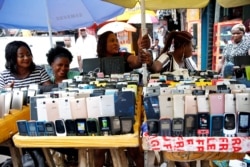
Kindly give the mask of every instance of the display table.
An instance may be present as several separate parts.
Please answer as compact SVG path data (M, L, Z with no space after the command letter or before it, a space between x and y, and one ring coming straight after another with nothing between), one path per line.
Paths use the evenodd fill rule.
M188 162L186 161L207 160L222 160L239 159L243 159L246 153L250 152L250 137L173 137L151 136L144 136L143 139L143 149L146 151L154 151L158 152L158 151L163 153L163 159L171 161L181 161Z
M18 132L16 122L18 120L29 120L30 118L29 106L24 106L22 110L10 110L10 114L7 115L2 118L0 118L0 146L4 146L9 148L10 150L11 155L13 164L14 167L20 167L22 166L21 161L20 154L19 150L15 147L12 141L12 136ZM0 153L1 155L1 150Z
M42 148L49 166L52 167L56 167L52 159L51 155L49 151L50 148L74 148L78 149L78 162L79 160L78 167L85 167L87 166L94 167L94 163L93 152L94 149L109 149L111 153L112 158L114 167L121 167L128 166L128 162L123 148L136 147L140 146L139 138L140 139L139 131L141 123L141 113L142 99L140 95L142 90L140 87L138 93L139 94L136 100L136 105L134 129L134 133L132 134L117 135L107 136L67 136L63 137L59 136L34 136L36 137L28 136L21 136L17 134L13 136L13 140L16 147L23 148Z

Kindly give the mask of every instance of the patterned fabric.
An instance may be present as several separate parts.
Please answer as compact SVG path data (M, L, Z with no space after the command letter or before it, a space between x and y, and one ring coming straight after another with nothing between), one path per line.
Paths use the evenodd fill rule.
M180 69L180 68L177 62L173 59L172 55L166 53L162 53L164 54L160 55L158 59L156 60L162 63L163 64L163 68L162 72L168 71L172 71L171 72L176 70ZM184 68L192 71L197 70L196 64L193 61L191 57L184 59Z
M234 62L233 57L236 56L246 56L248 55L248 51L250 48L250 38L244 36L241 42L237 44L230 44L226 45L223 51L223 53L222 53L225 58L225 60L224 65L225 65L229 62L235 63Z
M36 66L35 70L30 73L26 78L20 79L18 78L8 70L1 72L0 77L0 88L3 88L6 84L10 84L13 80L14 82L14 88L28 87L31 84L41 84L49 80L50 79L45 69L40 66Z

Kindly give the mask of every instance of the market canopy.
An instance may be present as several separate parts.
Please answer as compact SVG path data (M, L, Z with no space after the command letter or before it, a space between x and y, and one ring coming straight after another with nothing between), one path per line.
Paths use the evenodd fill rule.
M187 8L202 8L208 5L209 1L210 0L194 0L190 1L184 0L144 0L145 2L145 9L152 10L168 9ZM103 0L120 6L122 6L128 8L133 8L137 4L138 0Z
M217 0L217 4L218 2L222 7L227 8L236 7L241 6L248 5L250 4L250 0Z
M209 2L209 0L194 0L190 1L184 0L144 0L145 2L145 9L151 10L170 9L186 8L188 9L203 8L207 6ZM217 0L217 3L226 8L235 7L246 5L250 4L250 0ZM139 1L137 0L103 0L121 6L128 8L133 8L136 4Z

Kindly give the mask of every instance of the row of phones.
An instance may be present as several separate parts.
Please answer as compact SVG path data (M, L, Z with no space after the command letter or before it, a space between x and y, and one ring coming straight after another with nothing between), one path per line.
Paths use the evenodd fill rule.
M118 117L114 116L112 117L99 117L98 119L94 118L82 119L68 119L64 120L62 119L58 119L54 121L50 121L20 120L17 121L17 125L19 133L19 135L24 136L87 136L110 135L118 135L122 134L133 133L133 118L127 117Z
M172 118L174 119L165 118L157 120L158 119L151 119L147 120L147 130L149 135L156 136L187 136L185 137L194 136L225 136L230 137L237 136L242 137L249 136L250 128L250 113L246 112L238 112L238 114L232 113L224 113L224 115L211 115L208 113L200 113L191 115L185 115L184 119L182 118Z

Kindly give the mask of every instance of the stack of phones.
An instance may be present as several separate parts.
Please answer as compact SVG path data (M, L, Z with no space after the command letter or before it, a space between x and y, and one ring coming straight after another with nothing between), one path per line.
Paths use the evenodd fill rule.
M17 124L19 135L24 136L86 136L109 135L118 135L122 134L133 133L134 118L130 117L121 117L113 116L111 117L98 117L98 119L94 118L90 118L68 119L64 120L62 119L58 119L54 121L49 121L19 120L18 119Z

